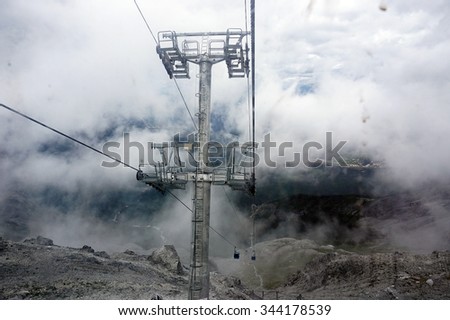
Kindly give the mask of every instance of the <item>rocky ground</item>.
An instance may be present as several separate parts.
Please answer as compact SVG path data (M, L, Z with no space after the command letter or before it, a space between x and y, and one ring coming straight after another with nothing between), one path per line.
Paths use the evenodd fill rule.
M173 246L166 246L155 251L149 256L139 255L130 250L110 255L105 252L97 252L87 245L82 248L70 248L54 245L50 239L39 237L21 243L0 239L0 299L181 299L186 299L188 282L186 269L182 266ZM227 277L215 273L211 274L211 299L251 299L256 297L249 290L244 288L236 278Z
M396 252L388 253L361 255L356 254L344 255L329 253L308 263L303 270L299 271L286 282L283 292L287 297L294 297L300 293L303 299L446 299L450 299L450 252L435 252L431 254L416 255L405 253Z
M256 295L270 299L345 299L450 299L450 252L444 251L427 254L416 254L405 252L372 253L370 247L359 253L347 251L330 245L319 245L313 241L284 238L259 243L256 246L256 261L252 261L248 258L243 258L237 265L228 259L220 261L217 265L221 266L220 271L238 278L242 279L244 284L255 289Z
M211 299L450 299L450 190L446 187L430 187L407 192L402 192L375 198L363 196L325 196L297 195L258 206L256 221L256 261L250 260L251 250L240 249L241 256L239 260L221 257L211 257ZM9 192L0 203L0 268L0 299L186 299L188 282L187 272L188 248L178 245L177 250L169 244L154 250L162 242L153 241L151 247L140 246L134 238L147 239L149 227L138 237L126 228L124 232L128 243L108 252L95 250L95 246L107 244L109 238L99 236L96 243L88 243L89 239L79 236L76 243L68 244L79 248L66 247L42 237L23 239L38 234L33 228L35 205L26 195L19 192ZM244 223L237 234L248 235L248 225ZM152 227L158 237L164 235L160 229ZM122 226L116 220L112 229ZM105 225L105 230L111 231L111 223ZM65 239L65 233L54 239ZM169 239L162 239L164 244L171 243Z
M450 299L450 252L434 252L430 254L413 254L404 252L356 254L329 246L320 246L313 241L284 238L260 243L256 246L257 260L253 261L244 256L238 261L221 259L216 261L220 271L211 273L211 299L406 299ZM80 248L69 248L56 245L49 239L39 237L21 242L0 240L0 299L185 299L187 295L187 268L182 265L174 247L169 245L156 250L150 255L141 255L129 250L111 255L103 251L98 252L88 246Z

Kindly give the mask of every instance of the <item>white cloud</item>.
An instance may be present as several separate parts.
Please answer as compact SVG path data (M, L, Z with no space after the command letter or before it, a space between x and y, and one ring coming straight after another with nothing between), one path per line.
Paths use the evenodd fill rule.
M387 11L379 10L380 1L330 1L285 1L257 1L257 131L259 139L268 131L278 140L291 140L299 144L311 139L322 141L326 131L333 131L337 139L349 141L348 146L384 159L400 177L415 183L425 178L449 176L445 139L450 133L449 117L450 77L449 7L446 1L384 1ZM29 2L8 0L0 3L0 73L1 101L70 134L83 133L96 144L95 134L116 124L115 137L119 139L128 126L123 120L144 118L149 124L163 129L162 135L136 129L133 134L144 142L168 137L171 131L191 130L192 126L177 91L169 79L154 50L154 43L132 1L68 1L45 0ZM244 27L244 1L141 1L140 5L154 32L161 30L190 31L223 30L229 27ZM0 133L4 139L1 148L12 154L27 152L28 160L21 160L31 172L36 165L45 170L62 166L48 175L43 173L39 181L45 181L46 176L54 180L56 173L63 175L68 169L68 165L44 154L34 155L38 145L52 139L52 134L1 110ZM227 79L224 64L213 68L213 98L215 111L226 116L226 125L233 125L246 138L247 129L246 80ZM191 79L179 82L193 112L196 108L196 88L195 67ZM77 179L87 172L87 179L93 179L96 173L85 169L90 164L83 164ZM82 155L97 169L101 159Z

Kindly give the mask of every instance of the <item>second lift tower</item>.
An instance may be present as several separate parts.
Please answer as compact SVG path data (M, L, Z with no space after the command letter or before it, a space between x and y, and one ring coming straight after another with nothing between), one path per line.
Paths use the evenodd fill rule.
M183 188L188 181L192 181L194 185L194 191L192 217L192 229L189 283L189 299L208 299L210 283L209 270L209 241L211 184L226 184L234 189L243 190L251 190L251 171L237 171L234 164L223 169L219 170L208 163L208 146L210 139L211 84L212 66L225 60L230 78L240 77L238 78L248 77L249 71L248 46L243 47L243 39L250 33L237 29L229 29L224 32L208 32L178 33L171 31L158 32L158 39L157 52L170 78L190 78L189 71L189 63L199 64L199 93L197 146L195 171L186 172L165 166L156 168L154 173L147 174L139 173L138 179L153 186L158 185L161 189L170 188Z

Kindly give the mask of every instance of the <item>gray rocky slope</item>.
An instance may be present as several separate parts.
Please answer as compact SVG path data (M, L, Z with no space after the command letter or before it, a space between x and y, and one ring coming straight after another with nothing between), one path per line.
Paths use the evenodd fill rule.
M215 299L269 299L397 299L450 299L450 253L446 250L450 249L450 190L441 187L386 196L373 199L357 196L311 196L299 195L263 206L257 224L256 261L251 260L246 252L241 251L241 260L212 257L211 291L210 298ZM183 266L174 247L165 246L147 254L139 254L128 250L120 253L99 252L89 247L72 248L55 245L51 240L40 237L24 241L21 239L40 233L29 230L33 220L34 205L27 195L19 192L9 192L0 206L0 235L9 240L0 239L0 299L150 299L159 297L165 299L185 299L187 295L187 267ZM177 247L183 256L188 256L185 248ZM293 232L279 232L284 225ZM80 236L79 241L90 241ZM109 238L100 238L105 244ZM318 245L330 243L336 245Z
M285 238L259 243L256 248L258 260L252 261L243 257L238 262L224 259L215 261L220 271L211 273L211 299L261 299L263 295L267 299L369 299L450 299L450 252L434 252L430 254L415 254L403 252L355 254L329 246L319 246L314 241ZM182 265L174 247L168 245L156 250L150 255L141 255L129 250L109 255L105 252L97 252L88 245L78 249L57 246L49 239L40 237L22 242L0 240L0 299L185 299L187 295L187 269Z
M155 251L149 256L137 254L130 250L110 255L105 252L97 252L87 245L80 249L63 247L54 245L50 239L38 237L21 243L0 239L0 299L185 299L187 295L187 274L185 268L181 266L179 258L173 246L166 246ZM222 276L213 272L211 279L211 299L249 299L253 298L250 290L244 288L238 279Z

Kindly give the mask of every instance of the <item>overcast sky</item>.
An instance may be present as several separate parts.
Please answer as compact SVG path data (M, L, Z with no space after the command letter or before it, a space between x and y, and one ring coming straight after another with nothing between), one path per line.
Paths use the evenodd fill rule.
M450 4L444 0L383 0L257 0L257 134L259 142L269 131L275 141L293 141L298 150L308 140L324 141L326 131L332 131L336 140L347 140L346 150L383 160L392 171L391 177L407 185L415 185L430 178L447 179L450 173L448 139L450 135ZM114 128L113 140L120 141L123 132L131 132L131 139L142 142L167 140L173 133L192 131L192 124L173 83L169 79L155 51L155 45L132 0L77 0L0 0L0 101L65 132L101 148L104 141L99 138L106 129ZM135 180L133 172L126 168L106 169L100 167L102 157L80 147L63 156L42 151L42 143L65 142L48 131L1 109L0 115L2 181L19 179L37 185L58 181L61 187L69 188L79 180L95 184L112 183L125 186ZM230 27L244 27L244 0L191 1L171 0L159 1L139 0L140 6L154 32L163 30L188 31L222 31ZM222 117L225 127L245 141L247 136L246 80L227 78L223 63L213 67L213 113ZM193 114L197 107L195 69L192 65L192 80L178 80ZM139 129L130 125L130 120L146 123L147 127ZM139 163L134 156L132 166Z

